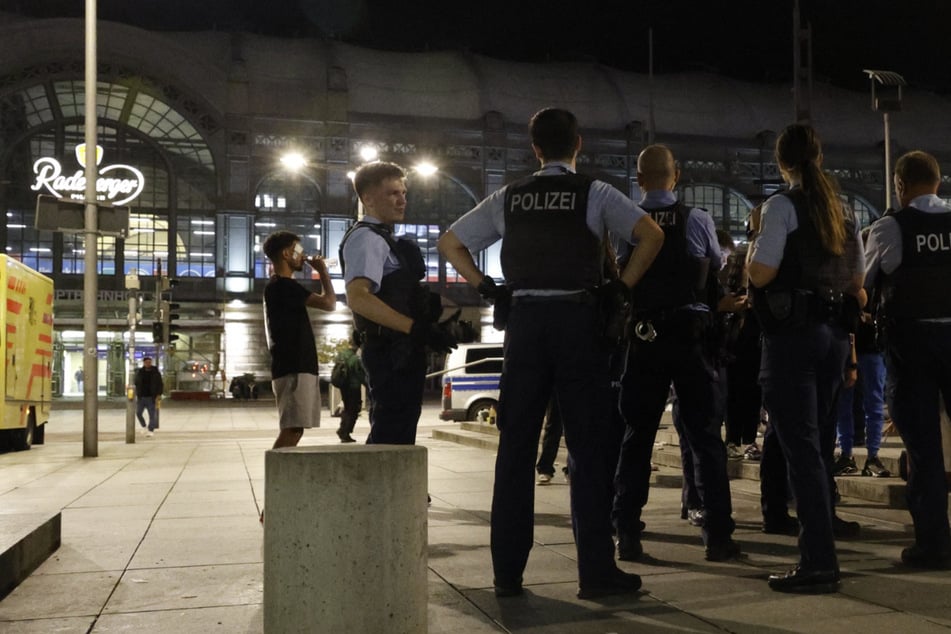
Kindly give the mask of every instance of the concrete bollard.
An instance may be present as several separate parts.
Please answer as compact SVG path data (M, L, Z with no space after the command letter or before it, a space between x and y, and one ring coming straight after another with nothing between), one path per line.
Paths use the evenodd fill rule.
M287 448L265 452L264 630L266 634L316 633L351 634L418 634L427 632L428 591L427 566L427 448L413 445L336 445Z

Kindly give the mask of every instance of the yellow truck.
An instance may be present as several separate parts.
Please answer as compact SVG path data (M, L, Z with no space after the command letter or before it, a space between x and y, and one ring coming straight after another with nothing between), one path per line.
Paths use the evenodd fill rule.
M0 345L5 353L0 378L3 388L0 398L0 451L29 449L32 444L42 444L52 402L53 316L53 280L13 258L0 254L0 313L3 322L0 328Z

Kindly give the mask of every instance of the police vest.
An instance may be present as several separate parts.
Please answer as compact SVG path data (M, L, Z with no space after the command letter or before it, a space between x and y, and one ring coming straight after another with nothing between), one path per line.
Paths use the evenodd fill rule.
M764 332L770 333L786 327L798 327L821 321L838 321L844 325L857 317L858 305L853 296L843 294L853 280L847 257L831 254L823 248L816 228L809 215L805 194L799 188L774 195L786 196L793 203L797 219L798 228L788 234L781 262L775 278L763 288L752 287L753 309ZM854 217L846 211L846 236L854 233Z
M881 317L887 319L930 319L951 317L951 296L948 292L946 280L951 273L951 213L925 213L910 206L896 213L894 217L900 228L902 247L901 263L892 274L885 275L882 282Z
M353 225L342 239L338 252L342 270L346 270L343 256L344 246L354 232L361 229L369 229L384 239L400 263L399 268L383 276L378 290L375 295L393 309L414 319L423 318L431 319L430 293L427 288L420 283L427 271L419 246L407 239L398 240L394 238L391 231L384 225L360 221ZM360 314L353 312L354 323L357 330L362 332L376 324Z
M550 176L530 176L506 187L504 202L505 230L501 250L501 265L506 284L514 289L552 289L577 290L594 287L601 282L603 250L601 240L590 231L586 221L589 189L593 181L590 177L569 173Z
M677 202L670 206L654 209L645 209L650 216L664 231L664 242L660 251L643 277L633 289L632 302L638 311L673 310L699 301L707 303L704 291L707 279L701 275L701 259L690 255L687 246L686 231L687 221L691 211L686 205Z

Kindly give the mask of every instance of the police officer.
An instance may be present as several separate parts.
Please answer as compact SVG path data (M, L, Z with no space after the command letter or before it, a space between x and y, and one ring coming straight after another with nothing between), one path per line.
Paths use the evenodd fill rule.
M511 309L507 322L497 424L500 433L491 516L491 547L496 595L501 597L522 594L522 576L533 542L534 466L545 409L553 393L561 411L569 460L572 517L578 557L579 597L585 599L635 592L640 586L640 577L621 571L614 562L610 520L611 459L608 455L612 430L608 346L599 335L599 305L624 302L659 250L664 236L654 222L628 198L606 183L574 173L581 140L573 113L549 107L533 115L528 129L541 170L495 192L452 225L439 241L439 250L465 279L487 296L494 296L494 282L478 269L471 255L502 239L501 261L507 287L512 288ZM639 246L618 280L602 286L604 243L608 230Z
M899 158L895 166L894 183L900 210L875 222L870 229L866 250L866 288L868 292L880 284L881 300L877 314L879 324L883 326L887 375L886 393L891 415L908 452L910 466L907 484L907 499L915 530L915 543L901 552L901 560L910 566L945 569L951 567L951 535L948 518L948 488L944 468L939 420L939 393L946 404L951 403L951 296L947 291L947 281L951 275L951 206L936 195L941 181L938 163L929 153L912 151Z
M426 367L425 346L440 354L456 347L454 336L436 324L441 312L440 299L420 283L426 269L419 247L410 239L393 235L394 224L404 222L406 202L405 172L400 166L385 161L364 164L357 171L352 182L365 210L365 218L353 226L344 237L340 249L348 303L353 312L355 326L363 341L362 358L369 388L371 430L366 444L414 444L422 400Z
M716 275L721 265L721 254L713 220L705 210L686 207L672 193L680 174L671 151L663 145L649 145L638 155L637 181L646 194L640 204L666 233L662 251L633 293L634 323L626 371L622 379L620 406L627 423L616 472L614 514L620 560L637 560L643 555L641 511L648 498L651 453L672 382L679 400L681 427L693 455L694 475L704 512L702 533L708 561L721 561L737 556L741 549L731 538L734 528L725 449L720 432L722 416L717 375L714 365L713 318L710 306L716 307Z
M761 225L750 250L749 276L753 289L753 309L763 331L760 381L770 422L785 456L801 529L799 535L800 564L786 573L770 575L769 586L776 591L831 592L838 588L839 572L833 534L831 452L823 451L823 439L834 437L836 395L843 382L849 346L849 334L865 296L862 286L864 261L856 224L840 200L834 182L821 171L821 143L813 128L797 123L787 127L777 139L775 154L782 176L791 188L768 199L763 205Z

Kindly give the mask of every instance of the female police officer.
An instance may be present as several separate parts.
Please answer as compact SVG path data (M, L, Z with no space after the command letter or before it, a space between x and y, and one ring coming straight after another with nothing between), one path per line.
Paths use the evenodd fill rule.
M789 190L768 199L763 206L760 230L751 248L749 274L753 289L753 307L764 332L760 377L765 405L787 461L801 528L799 539L800 559L798 566L786 573L769 576L769 586L776 591L833 592L838 586L839 572L834 543L830 477L820 438L833 432L836 393L842 381L849 349L848 315L857 315L858 304L864 303L863 279L864 263L855 221L843 207L832 180L821 171L821 143L812 127L795 123L785 129L776 142L776 159Z

